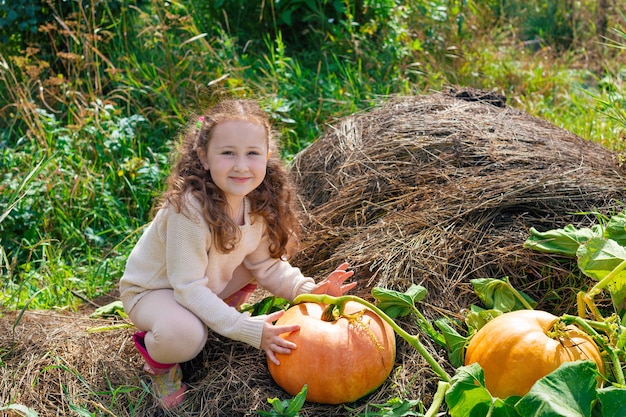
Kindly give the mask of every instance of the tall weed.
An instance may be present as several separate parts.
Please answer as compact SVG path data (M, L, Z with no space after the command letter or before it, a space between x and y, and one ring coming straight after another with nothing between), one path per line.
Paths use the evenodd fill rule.
M6 306L21 306L37 289L46 288L31 305L44 308L56 299L60 305L75 305L78 299L73 299L72 292L82 293L87 298L109 290L119 272L120 265L103 273L119 254L116 246L144 222L151 207L154 190L158 190L163 176L163 170L167 171L167 156L150 152L150 147L139 147L138 130L145 121L142 116L123 117L113 106L95 102L92 108L84 109L93 121L74 130L62 126L53 114L40 109L37 113L43 122L48 142L45 147L37 147L28 142L14 147L10 157L3 160L11 165L4 173L3 184L10 195L20 194L18 200L0 200L4 212L10 211L0 224L3 251L14 268L12 272L13 282L9 283L2 302ZM45 165L40 167L30 179L28 189L22 186L20 170L43 158L48 158Z

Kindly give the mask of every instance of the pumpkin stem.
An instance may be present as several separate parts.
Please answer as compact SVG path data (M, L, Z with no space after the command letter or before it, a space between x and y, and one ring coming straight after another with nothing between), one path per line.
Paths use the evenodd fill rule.
M600 322L589 320L576 316L565 314L560 318L567 324L575 324L586 333L605 351L608 356L612 366L614 375L618 384L625 385L626 381L619 357L621 350L612 346L618 342L619 335L623 334L626 327L620 325L619 317L614 316ZM597 332L594 328L604 331L609 339L608 341Z
M321 320L327 322L332 322L336 321L339 317L340 315L336 304L328 304L324 309L321 316Z
M550 326L546 331L546 335L550 338L554 340L560 341L560 340L569 338L566 326L561 319L556 319Z

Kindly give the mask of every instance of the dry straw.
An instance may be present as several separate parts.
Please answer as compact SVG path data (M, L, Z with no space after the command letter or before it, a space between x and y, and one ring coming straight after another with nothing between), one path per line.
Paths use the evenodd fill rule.
M363 296L375 285L403 290L413 282L429 288L428 302L455 313L472 302L468 280L481 277L509 277L518 285L543 299L548 285L552 291L563 292L561 284L571 276L571 263L527 250L522 247L531 226L541 230L563 227L569 223L586 226L597 220L591 211L606 214L619 209L626 196L625 171L617 166L616 157L606 149L548 123L506 106L502 97L480 91L464 90L440 94L396 99L368 112L347 117L328 129L326 134L295 158L293 170L307 215L305 236L297 263L307 272L325 273L345 259L356 266Z
M329 127L325 135L295 158L292 169L306 213L301 254L295 260L307 274L320 278L344 260L354 265L359 285L357 293L366 297L374 285L403 290L412 283L425 285L429 292L421 307L427 317L460 317L460 311L474 301L468 281L472 278L509 276L515 285L541 300L542 305L553 310L569 310L575 289L587 285L573 270L573 262L529 251L521 248L531 226L544 230L572 224L585 226L597 220L591 211L607 214L620 208L626 196L624 174L612 153L571 133L506 106L502 97L488 93L465 90L417 97L396 98L368 112L343 118ZM89 410L96 415L135 416L168 415L158 409L142 383L141 361L130 340L133 329L89 333L88 328L118 323L120 319L88 319L89 309L75 313L27 312L19 321L17 313L6 313L0 321L0 404L15 403L30 407L44 417L70 414L72 407ZM175 416L243 416L270 409L267 397L287 398L286 394L271 381L262 352L211 333L205 350L193 361L183 366L190 388L188 399ZM356 403L345 406L304 405L301 416L342 416L363 414L371 403L383 403L390 398L422 399L428 405L437 383L435 376L411 347L399 340L397 365L388 381L377 392ZM421 339L442 365L451 370L445 354L425 337ZM407 320L400 323L408 332L418 333L415 325Z

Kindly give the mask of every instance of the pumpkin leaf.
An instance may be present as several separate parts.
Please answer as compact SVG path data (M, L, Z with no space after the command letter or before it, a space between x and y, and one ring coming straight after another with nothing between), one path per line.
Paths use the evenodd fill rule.
M597 392L601 410L601 415L604 417L617 417L626 416L626 388L619 388L611 386L606 388L599 389Z
M590 239L594 237L602 236L602 229L598 226L591 228L577 228L572 225L568 225L561 229L556 229L540 232L532 227L529 230L530 235L524 243L523 246L537 251L562 255L574 258L580 245L585 243Z
M392 319L406 316L412 313L417 317L417 324L426 334L442 347L446 347L446 342L444 336L440 334L419 310L416 306L416 303L422 300L427 294L426 288L420 285L412 284L405 293L378 287L373 288L371 293L376 300L377 307L381 309L384 313Z
M415 304L420 301L426 296L427 292L426 288L420 285L412 284L405 293L403 293L393 290L376 287L372 289L372 295L377 302L377 307L381 309L386 314L393 319L399 317L407 316L416 310Z
M270 314L276 311L283 310L287 309L291 304L285 299L280 297L274 296L268 296L254 304L244 303L240 308L240 312L249 312L252 316L256 316L261 315Z
M620 213L611 217L609 221L605 224L604 229L604 235L605 237L615 241L622 246L626 246L626 209Z
M453 417L460 416L487 415L491 402L491 396L486 387L484 379L484 373L479 364L476 363L458 368L456 373L452 378L450 387L446 393L446 404L448 405L450 414Z
M446 393L446 403L449 409L449 413L451 417L483 417L489 415L493 417L518 417L521 415L513 408L519 397L510 397L506 399L493 398L486 387L484 377L484 372L478 363L474 363L468 366L463 366L457 369L457 372L451 381L450 387Z
M611 239L601 238L595 238L590 240L584 245L581 246L577 252L579 268L587 275L597 280L600 280L610 273L616 266L626 259L626 248L620 245L615 241Z
M537 304L534 300L524 293L513 288L507 280L488 278L480 278L469 280L473 285L475 294L483 303L488 309L494 309L503 312L509 312L514 310L527 309L527 306L521 301L519 297L523 298L527 304L533 307Z
M464 355L464 350L467 343L467 338L458 333L450 324L448 319L444 318L440 318L435 321L435 324L443 334L448 350L448 356L452 365L456 368L463 365Z
M481 328L488 322L492 319L504 313L500 310L490 309L484 309L475 305L470 305L469 310L465 316L465 321L468 327L472 331L477 331Z
M597 365L592 361L577 361L563 363L559 368L535 383L529 392L517 402L516 409L521 415L529 417L555 417L559 416L584 417L590 417L596 399L597 373Z
M611 239L601 238L595 238L590 240L584 245L580 247L577 253L578 259L578 265L583 273L599 281L601 281L610 274L614 275L607 284L607 288L610 292L613 303L619 316L623 318L626 313L626 269L621 264L626 261L626 248L620 245L615 241ZM619 271L618 267L624 268Z

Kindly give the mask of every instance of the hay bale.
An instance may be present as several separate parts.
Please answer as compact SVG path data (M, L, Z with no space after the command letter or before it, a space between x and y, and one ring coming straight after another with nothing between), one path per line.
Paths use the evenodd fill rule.
M587 226L595 221L594 210L607 215L626 198L624 170L618 166L615 155L602 147L546 122L504 105L504 99L488 93L463 90L417 97L398 98L368 112L347 117L329 127L325 135L295 157L292 170L307 216L302 250L296 262L306 273L322 276L345 260L354 265L360 284L359 293L365 297L374 285L403 290L413 283L425 285L429 290L427 302L455 314L473 301L469 279L481 277L510 277L518 287L545 301L555 303L564 296L571 300L571 294L547 294L561 291L565 280L571 279L572 262L521 248L531 226L544 230L572 224Z

